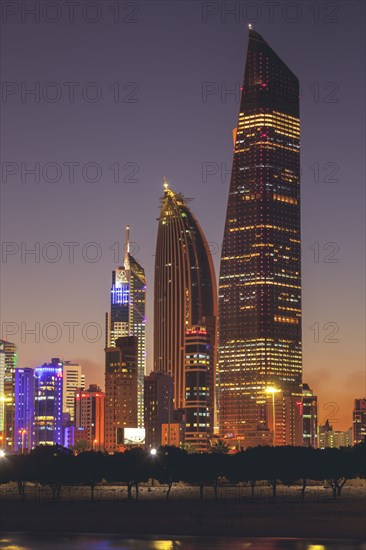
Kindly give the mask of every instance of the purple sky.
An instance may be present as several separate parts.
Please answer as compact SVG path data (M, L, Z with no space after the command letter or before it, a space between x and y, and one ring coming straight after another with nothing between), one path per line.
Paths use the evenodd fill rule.
M163 175L175 190L195 199L190 205L212 245L217 276L227 199L232 158L232 129L236 124L240 98L229 91L241 87L247 44L247 26L250 21L301 80L301 118L304 380L311 385L320 398L320 422L328 418L337 430L350 427L353 399L365 396L364 315L364 101L364 3L359 1L307 2L226 2L227 7L237 8L236 15L225 13L225 2L120 2L119 22L114 22L113 1L105 0L99 3L81 2L73 15L61 1L58 14L52 2L40 2L45 7L37 24L31 14L21 13L21 2L9 2L2 14L2 124L1 128L2 202L1 238L3 242L1 289L2 336L19 344L19 366L35 366L55 356L82 362L89 382L104 383L104 316L108 307L111 272L115 265L114 243L121 241L120 258L123 254L124 225L129 224L136 257L146 269L148 285L148 371L152 361L152 323L154 253ZM40 246L40 262L23 250ZM39 342L25 331L39 323ZM40 181L25 171L39 163ZM51 344L57 330L46 323L58 323L60 341ZM25 91L39 86L39 98ZM70 323L74 323L74 342L70 342ZM100 326L99 339L92 325ZM72 257L70 242L77 243ZM211 173L203 177L206 165ZM102 256L92 263L96 253Z

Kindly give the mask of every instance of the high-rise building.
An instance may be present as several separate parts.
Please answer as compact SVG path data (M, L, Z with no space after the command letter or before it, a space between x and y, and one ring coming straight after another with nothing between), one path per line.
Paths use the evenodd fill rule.
M63 444L62 417L63 389L63 371L62 362L57 358L53 358L49 364L45 364L39 367L34 370L35 382L35 413L34 418L35 440L35 445L46 445Z
M106 317L106 348L110 348L115 347L117 338L136 335L138 344L137 352L138 368L138 385L137 389L138 395L138 426L143 427L144 407L143 396L144 378L146 367L146 319L145 315L146 293L146 281L144 269L130 253L129 226L126 229L126 237L124 261L124 265L113 271L112 276L111 298L110 309Z
M207 385L209 389L209 405L210 419L214 419L215 401L216 332L217 305L215 276L213 264L207 241L200 226L187 205L188 200L178 193L173 192L165 181L165 191L162 199L158 229L155 264L154 301L154 370L172 375L174 380L174 409L184 409L186 404L185 355L186 330L194 326L204 326L209 336L210 354L210 362L207 374Z
M147 448L153 448L157 449L161 444L162 432L162 424L166 423L173 422L173 396L174 392L173 379L170 375L162 372L152 372L147 376L145 376L144 385L144 409L145 443Z
M6 423L5 421L6 417L5 413L6 401L4 390L5 368L5 356L4 341L0 341L0 421L1 443L1 448L6 448Z
M15 411L14 434L14 451L19 452L28 452L34 447L34 407L35 401L34 384L35 380L34 375L34 370L31 368L17 368L14 375L15 385Z
M161 439L161 446L167 446L182 447L185 442L185 426L184 422L173 422L171 423L166 423L162 424L161 431L162 432Z
M285 393L298 395L302 388L301 302L300 231L300 148L299 83L297 78L261 36L250 28L245 72L237 127L234 131L234 155L223 242L219 283L219 422L221 435L245 436L248 431L259 430L269 424L266 415L266 388L271 386Z
M13 434L14 424L15 398L14 391L14 380L17 357L16 348L16 344L4 340L0 340L0 403L1 407L0 418L0 427L1 425L1 419L3 415L3 429L1 429L4 446L7 450L12 450L14 443L14 432ZM1 366L2 361L4 364Z
M76 391L75 402L75 416L76 438L79 429L82 428L87 435L86 440L89 448L100 451L104 451L104 440L105 424L104 419L105 395L97 385L90 385L88 389L80 388Z
M353 445L359 444L365 440L366 436L366 398L361 399L355 399L353 414Z
M210 435L213 433L212 427L213 419L210 415L210 390L208 379L210 364L210 354L211 352L209 335L204 327L196 326L186 331L185 358L186 395L185 410L185 442L191 446L196 452L208 452Z
M124 428L136 428L138 420L137 394L138 372L138 337L134 336L126 336L117 339L114 347L106 348L105 383L105 447L108 452L123 450L124 438Z
M304 383L303 386L303 396L302 400L303 404L303 442L304 446L311 446L317 449L318 443L318 407L317 396L314 396L313 392L310 388L309 385Z
M75 398L76 390L80 388L85 389L85 375L82 374L81 366L77 363L73 363L68 361L62 363L63 367L63 400L62 413L69 413L69 420L73 423L75 416Z
M319 445L318 445L320 449L329 448L334 448L347 447L352 445L352 427L345 431L335 431L331 425L330 425L328 420L326 420L325 424L319 427Z

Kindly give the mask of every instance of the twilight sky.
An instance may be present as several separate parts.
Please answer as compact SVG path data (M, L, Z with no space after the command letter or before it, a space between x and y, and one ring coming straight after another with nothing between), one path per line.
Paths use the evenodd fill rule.
M2 10L1 238L2 242L1 299L2 337L19 344L18 366L35 366L56 357L82 362L88 382L104 385L104 317L108 307L112 268L119 263L116 242L120 242L119 258L123 257L124 225L131 224L132 253L145 268L148 282L148 372L152 366L153 271L159 200L165 175L173 189L195 199L190 205L209 240L218 274L232 158L232 130L236 124L247 43L247 27L250 22L301 80L301 111L303 322L304 378L319 396L319 421L328 418L336 430L350 427L353 398L365 397L364 300L364 151L365 143L364 78L365 50L364 37L365 3L355 0L328 2L297 1L211 2L188 1L94 2L41 2L40 16L25 12L38 2L26 2L5 2ZM37 254L25 254L32 248ZM33 328L39 334L26 333Z

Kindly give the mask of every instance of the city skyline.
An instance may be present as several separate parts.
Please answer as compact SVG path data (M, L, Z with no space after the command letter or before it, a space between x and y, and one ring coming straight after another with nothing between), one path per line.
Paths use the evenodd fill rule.
M346 219L351 197L341 192L344 187L341 182L329 191L329 184L324 183L322 190L315 182L313 188L309 176L313 177L317 169L315 165L318 161L320 170L324 172L323 165L343 157L337 153L335 160L331 149L326 149L326 157L309 156L309 141L312 116L305 118L308 122L303 141L303 153L305 149L305 173L307 177L304 182L305 202L303 209L303 227L305 231L304 248L304 315L306 322L304 329L304 378L318 395L321 404L320 413L320 421L332 411L322 409L326 402L334 401L341 409L335 413L345 429L350 426L352 404L358 388L363 384L361 339L362 331L362 316L357 311L357 304L363 300L346 299L349 295L346 289L344 298L340 297L345 277L344 265L357 265L360 233L351 232L352 240L344 233L336 233L332 219L319 232L319 221L321 217L321 206L330 214L338 211L337 200L342 201ZM30 326L37 321L44 324L51 321L59 321L98 322L103 329L103 320L99 311L106 311L106 306L99 306L106 301L98 297L94 307L87 306L85 318L78 314L81 310L76 293L80 293L81 288L78 283L70 284L70 296L58 301L59 318L44 302L44 293L49 291L47 278L55 279L66 286L75 279L74 266L80 272L85 291L89 292L92 286L99 289L93 292L99 296L101 287L107 288L110 270L113 265L113 252L107 250L113 243L113 237L119 229L130 222L135 213L125 211L117 216L115 211L111 217L108 233L103 232L103 251L107 251L99 263L94 264L84 261L80 271L80 262L75 266L69 263L65 264L53 264L44 262L39 266L28 261L24 264L14 262L15 258L10 258L4 266L5 275L9 275L10 295L20 283L19 277L26 272L29 278L34 277L43 281L42 292L36 283L33 296L24 296L21 311L15 298L13 305L14 316L5 298L5 320L25 322ZM147 202L151 204L151 195L155 197L156 205L160 190L161 174L167 173L174 187L183 191L187 196L197 196L194 206L208 239L213 244L213 256L218 274L217 264L219 255L220 241L221 226L214 230L210 218L217 220L223 225L225 204L224 196L227 195L228 183L222 184L220 180L220 173L207 180L205 186L198 175L193 179L201 185L196 185L197 194L192 187L188 178L185 169L181 173L182 163L177 161L178 170L174 169L173 163L169 160L167 169L154 167L154 185L149 181L150 189ZM103 377L103 334L98 344L94 344L83 341L79 335L78 343L70 344L63 338L59 343L53 344L46 343L34 344L29 341L23 344L18 339L18 335L13 336L9 335L8 339L18 343L19 358L18 367L32 367L40 364L49 356L59 356L81 363L87 375L88 381L102 383ZM230 166L231 147L230 130L235 124L234 119L237 108L236 101L223 103L215 95L212 99L200 104L201 111L208 107L203 115L204 124L209 128L206 116L207 110L213 115L213 107L225 109L225 117L229 105L233 121L232 125L225 123L226 134L220 143L225 143L227 158L226 170ZM243 28L236 30L231 46L237 44L236 66L226 74L225 81L228 85L241 78L245 49ZM148 218L145 211L140 224L132 220L136 230L136 242L139 248L138 257L143 265L150 256L151 244L155 237L154 233L151 239L143 228ZM90 237L82 231L78 232L71 222L71 232L61 232L51 239L61 243L70 240L89 242ZM262 25L254 25L271 42L280 54L284 53L284 45L276 29L262 29ZM313 81L304 78L302 67L299 76L304 84L303 101L309 113L309 94L314 115L317 111L317 105L309 88ZM152 327L152 316L151 312L153 279L151 264L147 266L147 282L150 295L149 302L148 324ZM198 173L202 168L202 162L212 162L212 157L207 149L200 150L201 162L197 163L197 156L192 155ZM131 191L131 199L125 201L129 209L137 208L137 196L131 187L125 185L123 189L124 196ZM337 244L340 251L333 256L339 259L338 263L325 262L324 258L335 251L331 248L324 249L325 244L333 242ZM36 319L25 314L25 309L32 311L32 304L35 299L42 300L42 306ZM20 234L18 239L16 231L11 221L6 240L20 242L25 239ZM39 219L35 230L30 234L34 240L44 241L44 233L39 233L44 223ZM324 339L338 326L339 344L324 343ZM332 74L329 69L324 80L317 80L318 76L314 76L314 82L320 83L320 90L326 82L332 81ZM342 85L340 99L345 103L348 92L348 86ZM220 209L208 190L213 188L221 202ZM294 31L287 25L286 34L295 45ZM290 66L294 66L293 60L296 52L289 51L286 55ZM354 282L363 273L356 267L351 276ZM215 80L209 75L220 74L218 70L204 73L208 81ZM203 198L208 201L210 214L206 216ZM154 213L149 217L152 234L154 225ZM34 186L30 185L28 190L23 188L25 197L30 190L35 193ZM221 165L221 155L214 155L216 164ZM151 356L152 349L150 329L148 348ZM218 114L219 124L224 125L220 119L224 112L219 110ZM301 28L296 28L300 31L299 43L304 39ZM150 356L147 372L151 371L152 361ZM89 190L89 195L98 197L97 192ZM349 37L354 45L356 32ZM323 105L324 110L332 108L332 104ZM227 27L219 30L226 36ZM17 190L8 191L13 198ZM322 328L328 323L334 323L327 329ZM314 48L318 36L315 29ZM342 367L346 364L351 366L347 371ZM47 211L43 221L49 220ZM341 54L337 60L345 61ZM89 271L91 277L86 280L86 275ZM348 322L351 318L355 319L354 324ZM344 387L349 388L348 394L344 391ZM30 204L34 210L34 204L31 199ZM322 303L322 310L316 303ZM90 230L91 225L83 225ZM343 160L342 172L346 162ZM334 40L330 43L337 47ZM324 54L319 49L319 56ZM339 313L343 308L346 313ZM223 62L223 56L218 56ZM344 303L350 304L345 308ZM346 131L349 136L354 135ZM339 292L333 292L338 288Z

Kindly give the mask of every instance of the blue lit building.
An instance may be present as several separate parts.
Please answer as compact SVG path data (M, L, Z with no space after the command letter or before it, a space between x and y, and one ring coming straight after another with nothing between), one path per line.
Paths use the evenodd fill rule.
M146 365L146 321L145 314L146 292L146 281L144 269L130 253L129 228L127 225L124 261L123 265L115 269L112 274L112 282L110 304L110 309L106 317L106 348L112 348L116 346L116 340L122 337L137 336L137 372L138 376L137 399L137 426L142 428L144 419L144 401L143 394Z
M34 445L34 370L30 368L17 368L15 371L15 379L14 383L15 395L15 409L14 432L14 451L19 452L30 451Z
M35 382L35 413L34 417L35 439L35 445L46 445L63 444L62 413L63 381L63 369L61 361L57 358L52 360L50 364L45 364L36 368L34 372Z

